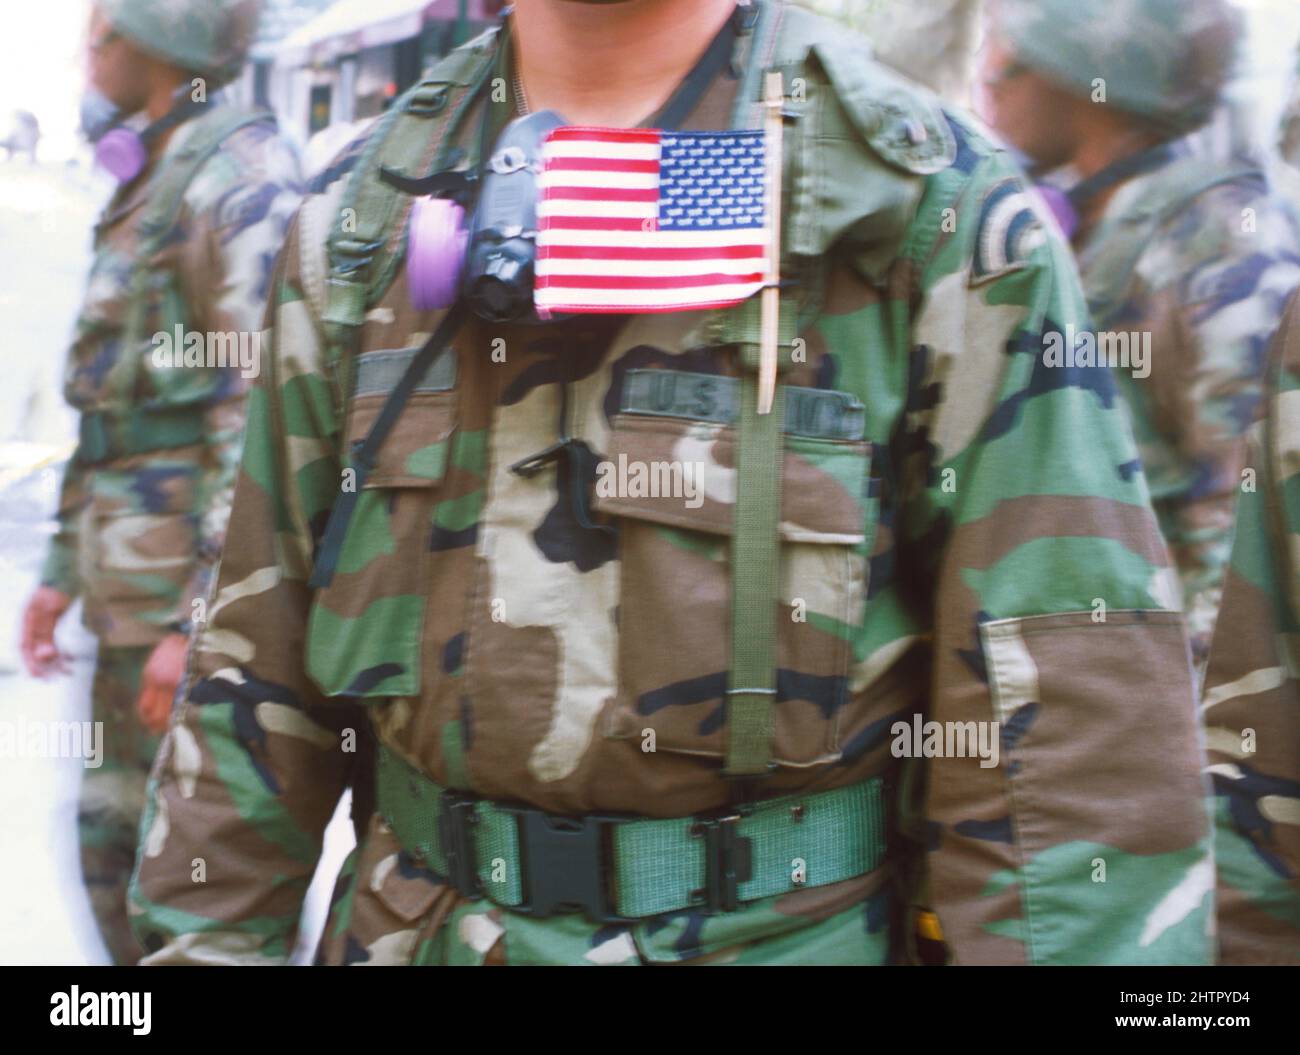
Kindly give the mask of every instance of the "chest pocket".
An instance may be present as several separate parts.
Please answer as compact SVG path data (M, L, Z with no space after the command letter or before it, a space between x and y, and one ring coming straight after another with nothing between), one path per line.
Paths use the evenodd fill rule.
M420 685L421 639L428 594L434 505L445 477L458 421L455 352L449 349L436 358L414 390L378 454L353 510L332 582L315 594L309 619L306 669L325 694L372 698L417 694ZM346 424L347 450L352 451L368 434L391 392L418 349L368 351L357 358L352 398Z
M654 749L717 757L725 755L724 704L730 660L731 593L730 542L734 532L736 417L740 383L731 378L649 370L628 372L620 413L613 420L606 461L597 473L595 507L616 518L620 528L619 687L604 733L613 738L653 738ZM787 389L777 624L777 694L774 709L773 760L789 766L814 765L839 757L841 713L847 701L852 640L864 617L869 552L875 533L879 502L871 485L871 445L864 441L864 410L852 394L792 387Z

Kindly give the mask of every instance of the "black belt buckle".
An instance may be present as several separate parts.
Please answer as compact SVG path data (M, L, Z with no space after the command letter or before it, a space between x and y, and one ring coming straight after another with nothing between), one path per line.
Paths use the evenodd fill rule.
M484 896L475 858L472 828L477 822L474 799L450 792L444 792L438 822L442 853L446 863L449 882L466 898L477 899Z
M512 909L541 919L560 912L582 910L593 923L631 923L635 920L616 914L607 874L607 829L618 818L599 816L573 817L557 816L533 809L513 809L517 819L522 860L523 904Z
M691 835L703 836L705 857L705 887L703 891L703 905L710 914L736 911L739 904L738 885L752 877L752 845L750 839L739 834L737 825L742 818L742 813L734 812L723 816L695 820Z

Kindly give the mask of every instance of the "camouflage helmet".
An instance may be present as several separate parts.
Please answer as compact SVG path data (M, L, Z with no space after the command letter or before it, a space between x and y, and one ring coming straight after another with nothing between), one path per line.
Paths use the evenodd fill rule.
M253 43L262 6L262 0L96 0L101 12L113 28L143 49L189 72L204 75L217 87L233 80L238 74Z
M995 27L1019 62L1069 90L1091 95L1101 80L1108 103L1175 132L1191 131L1209 121L1234 68L1243 22L1229 0L1117 0L1103 5L1072 0L996 0Z

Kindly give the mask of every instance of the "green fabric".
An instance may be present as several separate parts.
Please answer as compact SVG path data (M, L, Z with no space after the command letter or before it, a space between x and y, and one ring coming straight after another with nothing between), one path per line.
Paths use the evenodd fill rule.
M758 372L761 356L761 293L728 314L723 324L728 341L738 345L742 373L737 444L737 488L734 537L732 542L731 663L726 704L727 750L724 772L731 777L759 776L769 771L773 723L771 709L776 701L776 622L780 548L779 537L783 448L782 426L786 412L785 387L778 385L770 414L757 414ZM793 345L796 310L789 296L782 296L778 332L778 366L791 361L781 351Z
M747 370L742 380L734 535L732 545L731 669L729 674L726 716L728 734L725 773L732 776L762 775L768 771L773 724L771 710L776 698L776 624L779 560L779 522L781 498L782 438L780 427L785 411L785 387L778 386L771 412L763 416L757 412L758 383L756 374Z
M804 862L806 880L797 886L816 887L838 882L869 872L882 862L885 845L882 781L874 779L863 784L805 796L785 796L748 807L736 826L738 836L751 840L751 877L738 883L739 900L747 902L794 890L796 862ZM690 818L682 820L645 820L618 826L613 836L619 913L634 918L681 909L691 902L693 893L703 888L705 876L704 842Z
M447 792L381 744L377 752L377 809L405 848L422 860L437 874L447 876L450 870L439 830L439 819L443 814ZM475 821L472 838L477 873L489 898L502 905L517 907L523 900L518 833L514 814L485 800L475 802Z
M172 230L182 207L185 192L201 167L231 134L248 125L274 119L268 111L246 111L226 106L215 106L193 119L194 127L176 154L165 158L139 224L140 241L130 282L131 292L129 308L121 340L123 348L135 348L145 339L144 324L151 294L164 288L174 280L169 273L156 271L148 266ZM140 355L126 354L119 357L110 374L109 389L119 395L117 402L123 405L134 403Z
M737 836L751 841L751 875L737 884L740 901L753 901L796 889L840 882L875 869L882 862L886 844L882 781L876 780L816 794L783 796L745 808L736 826ZM696 818L628 820L613 826L610 848L616 885L615 910L625 917L644 917L684 909L698 903L705 880L705 842ZM441 876L449 873L438 824L449 793L381 744L377 756L378 810L404 848ZM517 813L486 800L475 800L471 832L476 870L488 898L504 907L519 907L524 901ZM794 882L800 861L804 882Z
M452 787L457 788L468 788L470 783L465 754L463 723L459 720L448 721L443 727L442 736L442 753Z
M85 464L94 464L148 451L186 446L201 442L204 435L204 420L192 406L139 410L128 416L92 411L83 412L80 419L77 457Z

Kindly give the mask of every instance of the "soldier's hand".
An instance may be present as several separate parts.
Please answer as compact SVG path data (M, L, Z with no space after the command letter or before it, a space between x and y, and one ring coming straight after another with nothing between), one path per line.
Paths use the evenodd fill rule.
M23 615L20 649L24 664L29 674L34 677L45 678L57 673L67 673L70 668L68 657L60 653L54 641L55 627L72 602L72 597L52 587L43 585L37 588L30 597Z
M164 638L153 650L142 672L141 692L137 702L137 713L142 722L151 733L158 734L166 729L171 712L176 689L183 674L186 658L187 638L184 634L174 633Z

